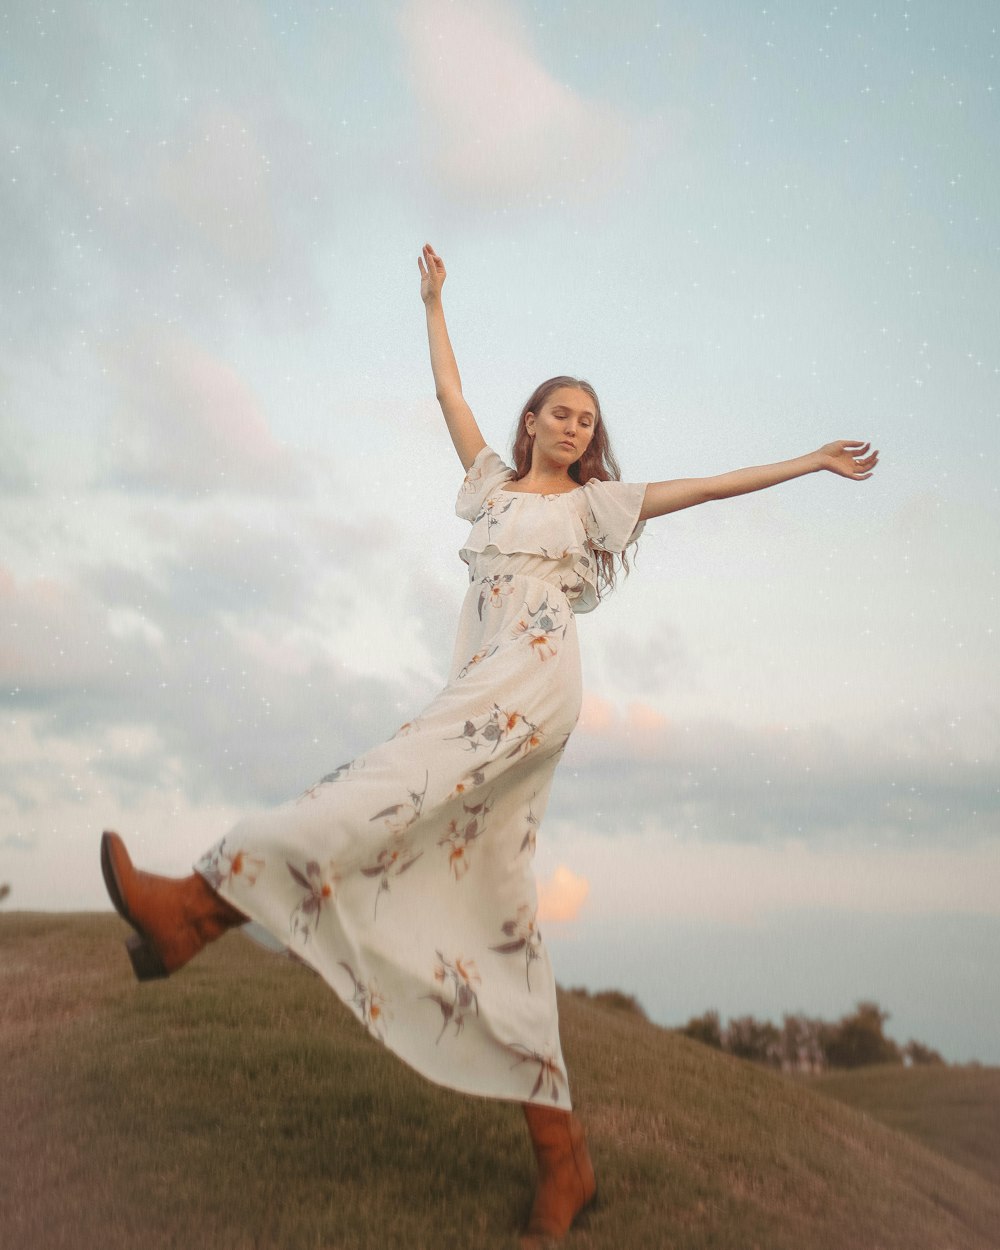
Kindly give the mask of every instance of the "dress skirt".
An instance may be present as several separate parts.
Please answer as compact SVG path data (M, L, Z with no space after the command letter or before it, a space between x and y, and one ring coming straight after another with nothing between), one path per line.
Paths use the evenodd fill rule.
M539 560L495 552L479 554L463 606L449 681L427 708L386 742L327 774L292 802L243 820L194 865L217 892L318 972L373 1036L424 1076L461 1092L520 1101L534 1100L569 1109L571 1102L559 1035L554 977L538 925L532 858L556 765L580 713L581 678L574 612L560 581L536 575Z

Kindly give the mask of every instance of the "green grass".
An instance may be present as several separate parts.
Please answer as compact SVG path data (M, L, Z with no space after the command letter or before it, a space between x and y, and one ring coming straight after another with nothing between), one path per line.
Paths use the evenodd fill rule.
M317 977L233 935L169 981L138 986L120 944L127 928L114 916L0 915L0 1223L4 1244L42 1249L309 1250L314 1247L510 1248L530 1203L535 1173L522 1119L516 1106L455 1095L419 1078L369 1038ZM983 1171L932 1141L934 1149L808 1088L671 1034L632 1014L567 993L561 1000L564 1047L599 1177L600 1203L568 1241L569 1250L755 1250L995 1250L1000 1219L1000 1189Z

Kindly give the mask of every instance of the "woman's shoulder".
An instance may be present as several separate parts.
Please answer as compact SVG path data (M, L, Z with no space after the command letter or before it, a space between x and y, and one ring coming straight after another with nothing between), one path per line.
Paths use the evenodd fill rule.
M514 470L488 445L484 445L469 466L461 486L456 504L456 512L461 517L472 520L489 493L505 481L514 476Z
M624 482L614 479L600 479L593 476L582 488L578 495L583 519L589 541L596 548L613 552L622 552L624 548L637 540L645 526L639 517L645 495L646 483Z

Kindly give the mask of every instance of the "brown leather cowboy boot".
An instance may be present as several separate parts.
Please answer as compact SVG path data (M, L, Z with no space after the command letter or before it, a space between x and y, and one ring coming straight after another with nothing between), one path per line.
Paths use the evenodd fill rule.
M578 1213L592 1201L596 1194L596 1183L582 1125L572 1113L526 1102L523 1106L539 1170L539 1182L527 1227L520 1240L521 1250L540 1250L565 1236Z
M136 976L140 981L168 976L196 955L204 945L222 935L227 929L244 923L247 918L215 892L198 873L178 880L136 870L120 837L114 832L104 832L101 845L101 865L106 887L117 911L137 931L127 940L126 945Z

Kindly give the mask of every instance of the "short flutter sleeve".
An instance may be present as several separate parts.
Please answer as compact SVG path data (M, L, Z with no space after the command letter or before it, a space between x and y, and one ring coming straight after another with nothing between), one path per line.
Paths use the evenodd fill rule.
M646 522L639 519L647 484L592 479L583 489L584 510L583 518L589 542L595 549L615 553L622 553L627 546L638 540Z
M500 456L488 446L483 446L468 469L456 502L456 515L471 522L475 520L489 494L505 482L515 475L513 469L504 463Z

